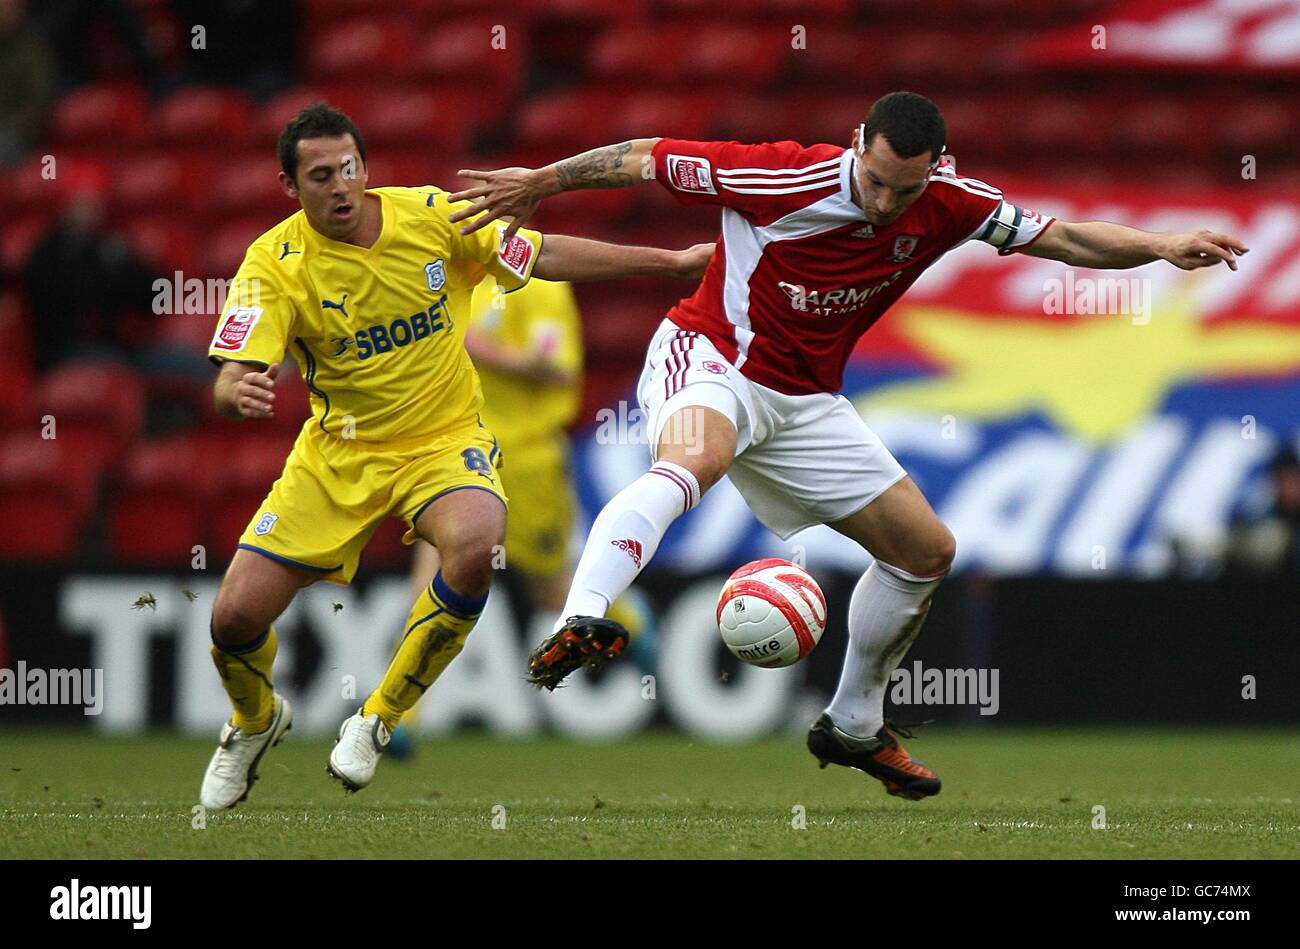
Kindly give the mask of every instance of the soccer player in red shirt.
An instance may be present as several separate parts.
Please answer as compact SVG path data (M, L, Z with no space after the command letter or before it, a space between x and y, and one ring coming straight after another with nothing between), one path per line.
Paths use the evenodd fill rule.
M593 150L543 168L461 172L483 183L450 197L474 202L451 220L482 214L467 231L509 214L519 226L547 196L564 191L657 182L683 203L720 206L721 236L697 292L671 309L651 342L638 390L654 458L649 471L610 500L594 523L555 634L532 653L530 679L551 689L579 665L599 663L621 652L627 636L603 614L651 558L668 527L726 473L760 520L784 539L811 525L826 524L862 545L875 558L850 597L849 646L836 695L809 732L808 746L821 761L854 767L882 781L889 793L916 800L939 792L939 776L904 750L882 713L889 678L919 632L935 589L953 561L956 543L912 480L839 391L845 365L859 337L942 255L970 240L1086 268L1130 268L1161 259L1186 270L1224 263L1234 270L1245 247L1237 238L1215 233L1150 233L1110 222L1063 222L1017 205L987 183L957 176L942 160L947 128L936 104L915 93L895 92L876 101L846 148L829 144L704 142L649 137Z

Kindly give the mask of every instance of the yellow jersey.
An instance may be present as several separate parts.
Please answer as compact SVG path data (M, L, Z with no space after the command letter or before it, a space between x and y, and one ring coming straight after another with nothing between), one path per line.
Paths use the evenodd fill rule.
M473 292L470 322L474 328L502 346L517 351L541 352L560 368L572 374L574 381L567 385L541 385L483 366L478 367L485 401L483 419L508 454L526 449L532 444L565 435L565 429L574 421L579 407L582 365L581 323L572 288L568 283L533 279L523 288L506 295L498 282L490 278L483 281Z
M504 243L504 225L491 226L464 237L447 217L465 203L450 204L443 189L427 187L382 187L366 191L380 199L383 229L369 249L329 239L312 228L301 210L252 242L233 283L209 350L211 360L272 364L291 351L310 390L314 423L325 433L364 442L386 442L439 434L476 422L483 400L478 376L463 346L473 289L490 274L507 293L527 284L542 247L542 235L526 228Z

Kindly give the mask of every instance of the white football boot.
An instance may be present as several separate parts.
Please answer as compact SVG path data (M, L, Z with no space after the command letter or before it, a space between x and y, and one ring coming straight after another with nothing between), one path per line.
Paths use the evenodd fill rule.
M357 713L345 720L340 729L339 736L328 760L327 773L340 781L348 791L358 791L368 785L374 777L379 759L388 746L391 736L387 727L376 713L362 718L360 708Z
M280 743L292 725L292 711L289 703L277 693L273 695L273 714L270 726L262 732L248 735L228 721L221 730L219 744L209 763L202 782L200 798L202 805L209 810L225 810L246 799L251 788L257 777L257 768L266 751Z

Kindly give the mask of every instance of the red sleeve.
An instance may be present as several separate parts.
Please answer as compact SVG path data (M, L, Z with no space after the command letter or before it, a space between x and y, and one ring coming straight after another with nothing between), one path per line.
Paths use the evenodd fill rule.
M840 190L843 149L832 145L803 146L793 141L758 144L731 142L703 142L664 138L655 145L652 153L656 178L680 203L729 207L766 224Z
M1029 246L1054 222L1052 217L1006 200L1000 190L977 179L958 177L954 175L937 175L931 178L931 182L942 182L941 193L947 210L953 221L952 234L955 246L970 240L980 240L998 249L999 254L1005 255Z

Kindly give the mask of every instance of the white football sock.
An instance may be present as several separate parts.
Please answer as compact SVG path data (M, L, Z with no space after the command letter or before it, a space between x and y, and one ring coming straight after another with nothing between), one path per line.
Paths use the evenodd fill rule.
M852 736L865 738L873 735L883 726L883 705L890 678L915 639L929 609L932 595L943 577L923 578L877 560L858 581L851 598L848 616L849 642L838 688L827 711L835 725Z
M578 564L566 602L555 627L556 632L562 627L566 618L573 615L604 616L611 603L623 594L654 555L664 534L675 519L700 503L700 489L697 480L689 470L672 462L660 461L610 500L595 520Z

